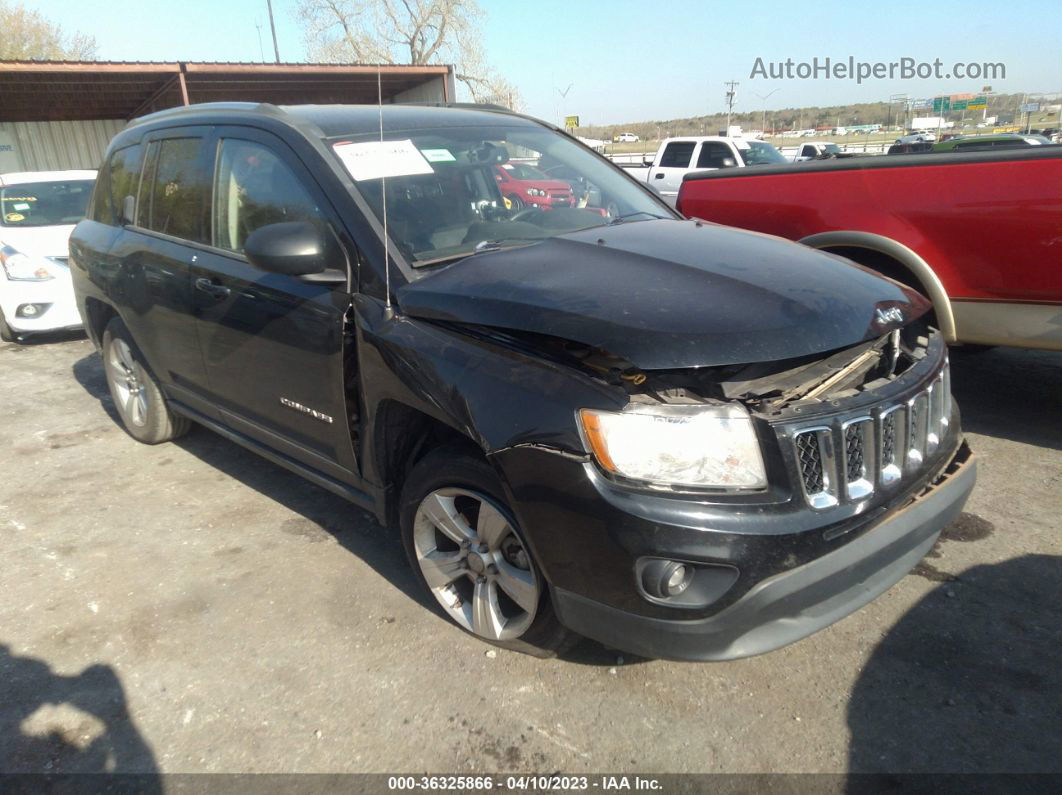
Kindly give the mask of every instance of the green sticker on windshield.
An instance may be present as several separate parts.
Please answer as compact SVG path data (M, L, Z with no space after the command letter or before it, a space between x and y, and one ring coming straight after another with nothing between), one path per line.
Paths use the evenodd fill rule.
M448 149L425 149L420 151L428 162L452 162L457 160Z

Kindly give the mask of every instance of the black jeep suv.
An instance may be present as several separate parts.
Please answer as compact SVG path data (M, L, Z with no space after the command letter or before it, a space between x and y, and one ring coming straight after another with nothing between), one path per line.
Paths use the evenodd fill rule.
M918 293L841 259L775 238L683 218L626 174L561 131L529 118L493 110L444 107L287 107L221 103L161 112L134 122L112 141L89 210L70 241L74 284L85 325L101 352L112 395L130 436L148 444L170 440L197 422L371 511L383 525L398 525L415 574L455 624L491 643L538 653L555 652L578 633L641 655L701 660L734 658L772 650L834 622L886 590L914 566L964 504L976 476L950 395L946 348ZM532 192L516 206L497 189L498 167L511 161L578 175L575 207L539 207Z

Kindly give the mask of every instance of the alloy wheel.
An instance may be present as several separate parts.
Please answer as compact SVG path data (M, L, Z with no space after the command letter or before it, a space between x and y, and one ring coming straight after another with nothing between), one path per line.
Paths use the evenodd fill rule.
M428 587L449 616L465 629L488 640L503 641L519 638L532 625L540 601L541 586L527 549L504 512L486 496L458 488L442 488L429 493L419 505L414 518L413 539L417 562Z
M147 400L136 363L130 347L126 341L120 338L113 338L109 347L107 359L107 374L123 416L135 426L142 427L146 424L148 411Z

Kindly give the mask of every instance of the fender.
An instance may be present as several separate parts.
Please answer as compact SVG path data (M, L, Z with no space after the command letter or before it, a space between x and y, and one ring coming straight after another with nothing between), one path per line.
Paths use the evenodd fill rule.
M949 344L957 342L956 327L951 302L941 281L930 265L917 253L905 245L882 235L858 231L839 230L810 235L797 241L812 248L821 249L837 246L856 247L875 251L892 258L910 270L920 281L933 304L941 331Z

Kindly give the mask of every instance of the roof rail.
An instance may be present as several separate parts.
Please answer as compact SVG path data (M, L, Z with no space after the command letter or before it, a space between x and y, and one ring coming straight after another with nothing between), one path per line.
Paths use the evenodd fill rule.
M489 103L415 101L409 102L391 103L389 104L428 107L440 107L462 109L480 110L507 113L517 115L522 115L510 109L497 104Z
M276 116L288 116L281 108L273 104L256 102L220 101L222 102L194 103L189 105L172 107L134 118L129 122L129 126L134 126L143 123L171 117L178 117L192 113L216 111L227 112L263 112Z

